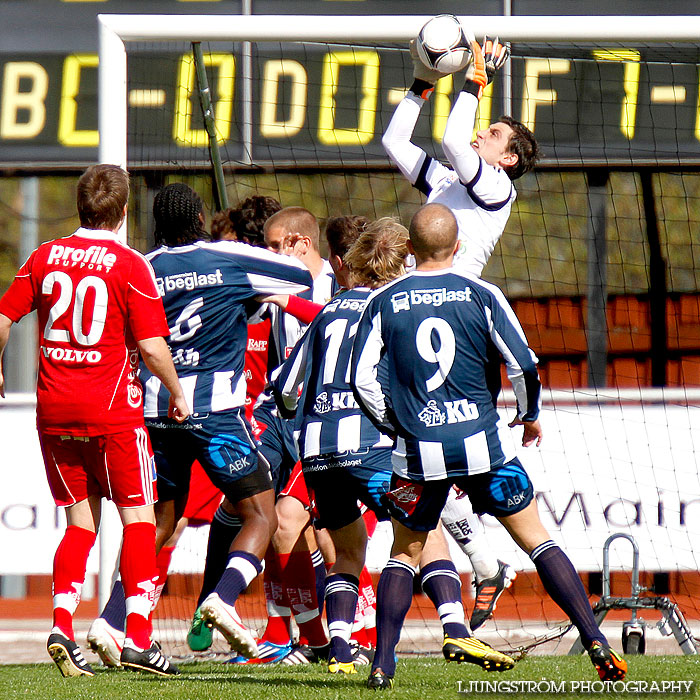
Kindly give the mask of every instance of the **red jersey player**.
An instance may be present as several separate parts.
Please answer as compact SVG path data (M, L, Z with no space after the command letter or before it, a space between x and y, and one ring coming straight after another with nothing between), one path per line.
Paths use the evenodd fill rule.
M150 640L149 614L155 574L155 473L152 451L144 425L141 386L136 376L139 355L170 391L169 412L178 422L190 414L164 337L170 334L151 266L139 253L118 242L117 233L125 217L129 188L128 173L115 165L91 166L78 181L77 204L81 227L70 236L45 243L31 254L0 301L0 356L6 346L12 324L36 308L41 337L37 391L37 426L49 484L56 504L66 509L67 529L55 555L53 571L53 626L46 649L64 676L94 675L74 640L72 617L79 601L89 553L95 541L103 495L115 501L124 526L121 568L127 604L127 638L120 662L126 667L169 677L179 672ZM0 395L4 396L4 379L0 371Z

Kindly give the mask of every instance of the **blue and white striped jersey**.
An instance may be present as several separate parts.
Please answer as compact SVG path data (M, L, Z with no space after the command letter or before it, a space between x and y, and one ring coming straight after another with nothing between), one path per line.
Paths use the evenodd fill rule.
M539 410L540 386L536 365L537 359L529 348L519 322L501 291L475 277L452 268L431 272L415 271L377 290L370 296L359 323L353 347L350 380L361 408L380 428L398 435L395 456L404 452L409 461L394 460L395 472L399 463L405 465L403 476L418 480L429 480L481 473L508 461L514 456L512 441L494 406L486 380L487 349L492 341L503 357L517 397L519 418L528 421L536 420Z
M306 330L307 325L288 313L283 313L277 305L271 305L269 311L272 320L268 356L268 375L283 363ZM333 270L328 261L324 260L322 272L314 279L311 288L298 295L303 298L318 304L325 305L336 294L339 289Z
M394 441L380 433L368 417L364 415L358 406L348 383L352 340L360 317L370 293L369 289L357 288L342 293L329 302L311 324L286 361L273 375L271 383L280 409L288 414L296 410L295 425L301 458L308 458L324 454L340 454L347 451L377 446L390 447ZM304 389L299 399L299 389L303 382Z
M309 326L290 314L283 312L277 305L268 304L266 309L262 309L260 313L255 315L256 319L269 315L271 319L270 341L268 345L268 378L284 362ZM298 295L303 298L322 305L326 304L339 289L335 275L328 261L324 261L322 272L314 279L311 287ZM269 383L256 400L255 410L261 407L265 410L271 411L273 415L278 415L278 410Z
M155 271L158 290L163 298L170 334L168 341L181 384L193 413L217 412L243 406L246 394L244 367L248 314L259 307L254 297L260 294L295 294L311 286L312 280L307 268L297 260L238 242L222 241L218 242L203 242L171 248L164 246L147 255ZM142 362L139 375L145 390L144 413L146 418L167 415L168 392Z

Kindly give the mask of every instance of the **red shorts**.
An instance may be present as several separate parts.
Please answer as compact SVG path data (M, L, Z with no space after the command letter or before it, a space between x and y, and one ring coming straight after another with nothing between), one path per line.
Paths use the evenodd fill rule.
M312 509L311 501L302 470L301 464L298 460L291 473L288 481L284 489L280 492L279 497L288 496L296 498L308 510Z
M363 520L364 518L368 538L372 537L376 529L378 521L376 514L370 509L363 505L362 508L364 508L362 514Z
M50 488L57 506L69 506L93 496L106 497L120 507L135 507L154 504L157 500L155 463L147 431L144 427L108 435L91 437L66 436L38 433Z
M199 462L195 461L192 465L188 497L183 516L188 519L191 526L210 524L223 498L222 492L214 486Z

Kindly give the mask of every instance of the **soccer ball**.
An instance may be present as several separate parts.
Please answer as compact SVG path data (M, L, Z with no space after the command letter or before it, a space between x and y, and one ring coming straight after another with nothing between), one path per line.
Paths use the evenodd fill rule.
M427 67L446 74L450 74L466 68L471 59L471 41L475 40L473 34L465 31L458 18L450 14L441 14L429 20L421 29L416 41L416 48L419 59Z

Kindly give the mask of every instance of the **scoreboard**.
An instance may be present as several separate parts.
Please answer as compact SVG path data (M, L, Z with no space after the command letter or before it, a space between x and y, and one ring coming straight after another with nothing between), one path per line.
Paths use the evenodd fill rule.
M241 133L252 132L252 160L257 163L331 164L386 163L380 136L412 77L406 53L386 48L269 44L255 46L251 82L253 105L249 130L243 130L241 45L219 43L205 48L220 145L229 164L245 161ZM699 77L697 51L688 49L685 62L670 62L649 54L649 47L562 47L554 57L535 46L515 45L512 63L511 114L533 129L548 160L560 163L700 162ZM78 166L97 160L97 12L155 12L187 14L241 13L243 3L226 0L200 2L37 0L31 3L17 3L0 28L0 167ZM131 167L161 167L174 163L195 163L205 155L206 137L199 111L189 46L129 46L128 71L129 130ZM409 0L315 0L278 2L257 0L251 4L255 13L354 14L388 13L431 14L436 4ZM416 136L423 148L435 152L439 144L455 88L451 77L441 80L431 101L429 118L420 120ZM492 0L483 3L441 2L439 10L468 14L498 14L501 4ZM501 81L495 81L494 92L481 101L479 121L483 127L502 113ZM661 3L645 3L646 12L655 10L662 14ZM542 1L536 7L556 13ZM512 3L527 12L527 3ZM681 1L675 11L687 9Z

